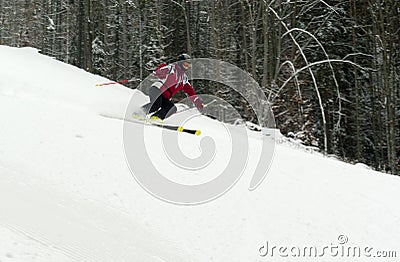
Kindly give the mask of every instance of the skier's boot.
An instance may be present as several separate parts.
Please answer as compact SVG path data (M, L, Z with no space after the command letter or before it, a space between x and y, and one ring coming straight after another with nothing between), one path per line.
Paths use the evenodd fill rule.
M152 115L149 120L149 122L155 123L158 124L162 124L163 122L163 120L157 116L156 115Z
M133 118L140 121L143 121L147 118L142 114L134 112L132 115Z

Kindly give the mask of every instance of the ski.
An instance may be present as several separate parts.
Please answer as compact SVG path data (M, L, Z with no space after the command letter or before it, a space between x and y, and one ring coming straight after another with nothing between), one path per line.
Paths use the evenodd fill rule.
M156 126L161 128L170 130L180 132L191 134L198 136L201 135L201 131L199 130L193 129L189 129L185 128L182 126L167 125L159 123L147 122L151 125Z
M132 116L133 119L137 121L145 124L148 125L156 126L157 127L174 131L186 133L191 134L198 136L202 135L201 134L201 131L197 129L189 129L182 127L184 126L170 125L164 124L161 122L149 121L145 116L139 115L134 113Z
M143 116L135 115L135 114L129 119L120 117L112 116L104 114L99 114L103 117L114 119L115 119L136 123L155 126L157 127L179 132L191 134L198 136L202 135L201 134L201 131L197 129L189 129L185 128L182 126L172 125L168 125L161 123L157 123L149 121Z

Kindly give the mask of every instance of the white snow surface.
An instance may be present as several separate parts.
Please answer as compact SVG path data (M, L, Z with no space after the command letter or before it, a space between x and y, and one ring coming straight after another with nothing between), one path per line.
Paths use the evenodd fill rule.
M222 197L202 205L184 206L170 204L153 197L136 182L125 160L122 136L125 111L132 95L139 95L145 103L147 98L140 92L118 85L98 87L97 83L111 81L38 53L37 49L0 46L0 261L251 261L396 261L377 257L376 251L396 251L397 260L400 256L400 206L397 202L400 198L400 178L371 170L362 165L353 165L307 150L283 138L277 139L274 159L264 182L254 191L247 190L256 165L252 155L257 153L262 139L257 132L249 131L250 153L247 167L238 183ZM150 132L145 138L149 145L149 154L159 159L157 168L171 170L170 178L196 184L214 178L209 169L195 176L175 172L168 159L159 155L160 129L149 126ZM226 155L230 149L223 133L224 128L217 128L215 121L202 117L196 121L218 145L212 169L217 171L225 166ZM370 257L362 254L355 259L327 253L318 258L294 255L289 249L316 246L320 254L325 246L335 247L371 247ZM180 133L182 151L195 157L199 152L199 142L202 138ZM274 253L263 254L267 247L276 246ZM348 239L346 243L339 243L343 237Z

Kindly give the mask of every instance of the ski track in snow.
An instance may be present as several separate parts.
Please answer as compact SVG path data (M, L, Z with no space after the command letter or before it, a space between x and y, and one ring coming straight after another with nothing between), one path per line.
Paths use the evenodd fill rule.
M143 261L154 261L154 256L158 251L154 250L154 245L159 246L167 245L165 241L151 236L151 232L146 232L138 225L133 224L128 215L98 204L92 201L81 199L76 199L64 193L59 193L55 190L49 190L40 186L24 185L17 182L3 177L0 187L0 204L2 208L2 214L0 214L0 223L7 228L18 232L77 261L130 261L130 258L134 257ZM135 236L146 236L146 238L135 238ZM160 256L169 257L167 253Z

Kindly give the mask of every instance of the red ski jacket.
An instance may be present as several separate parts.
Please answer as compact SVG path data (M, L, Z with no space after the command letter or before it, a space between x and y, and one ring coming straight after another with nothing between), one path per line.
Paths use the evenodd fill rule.
M191 100L197 107L201 106L201 100L196 94L193 88L189 82L186 74L184 70L177 64L173 64L165 65L167 64L162 64L154 71L154 75L159 78L159 82L161 82L161 86L159 87L161 91L163 96L168 99L175 95L178 91L182 90L188 95Z

